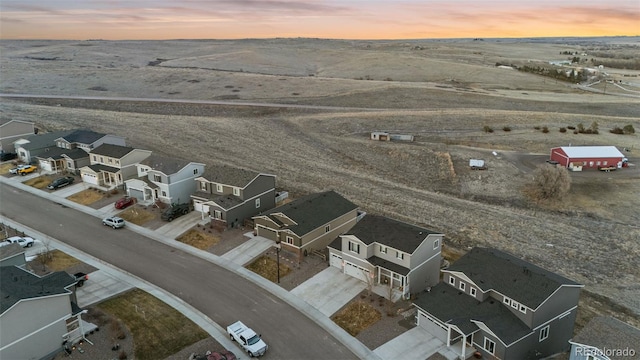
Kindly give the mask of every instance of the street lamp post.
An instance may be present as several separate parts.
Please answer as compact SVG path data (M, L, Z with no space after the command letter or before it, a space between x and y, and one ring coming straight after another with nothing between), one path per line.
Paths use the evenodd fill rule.
M279 253L281 249L281 247L280 240L277 240L276 243L277 264L277 281L278 285L280 281L280 277L279 260Z

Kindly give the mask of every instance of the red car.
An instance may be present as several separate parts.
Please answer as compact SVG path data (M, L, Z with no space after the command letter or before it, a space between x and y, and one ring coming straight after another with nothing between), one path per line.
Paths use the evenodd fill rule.
M115 202L115 208L118 209L123 209L135 203L135 198L127 196L124 197L120 199Z
M206 355L206 359L209 360L236 360L236 356L231 352L227 350L223 350L219 352L212 352L214 353L208 352Z

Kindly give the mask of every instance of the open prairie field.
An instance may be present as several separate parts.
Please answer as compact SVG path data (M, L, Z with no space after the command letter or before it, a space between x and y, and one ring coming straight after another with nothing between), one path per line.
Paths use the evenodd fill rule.
M500 64L542 64L568 58L560 52L588 53L590 48L607 46L616 51L640 55L639 38L574 42L548 41L346 41L311 39L208 41L81 41L0 41L2 83L1 118L32 120L43 130L84 127L126 137L130 145L209 164L226 164L278 175L278 186L297 194L334 189L368 212L381 214L443 232L449 245L462 249L477 246L494 246L585 284L585 290L608 298L628 315L640 316L640 141L638 135L614 135L608 130L630 124L640 132L640 71L607 69L608 76L617 82L586 87L495 65ZM626 154L633 166L613 173L596 172L571 173L573 184L567 199L543 205L530 202L522 193L536 166L544 164L551 147L571 145L613 145L631 150ZM368 139L372 130L414 135L414 142L379 142ZM558 129L581 124L588 127L597 121L598 135L563 133ZM485 159L489 169L475 172L467 167L470 158ZM6 94L28 94L40 97L16 98ZM485 125L495 131L483 132Z

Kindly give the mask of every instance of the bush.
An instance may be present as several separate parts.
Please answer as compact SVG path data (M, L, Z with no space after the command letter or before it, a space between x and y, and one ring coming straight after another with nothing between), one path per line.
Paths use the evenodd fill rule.
M579 133L578 130L574 130L573 132L574 134L578 134Z
M635 133L635 129L634 128L630 123L629 125L625 125L623 128L624 133L627 134L633 134Z
M503 131L508 132L512 131L510 130L512 129L508 126L504 126L503 129Z
M562 133L566 133L567 132L567 128L563 127L562 127L558 130Z
M580 122L577 126L577 131L580 133L584 133L585 129L583 124L581 123Z
M540 126L534 126L535 131L536 130L540 130L541 129Z
M575 130L577 128L574 126L567 126L567 128L571 130Z
M624 134L624 130L618 127L614 127L614 128L610 130L610 133L617 134Z
M528 192L532 199L538 202L551 199L561 199L569 192L571 185L571 178L567 169L560 166L547 166L541 165L534 172L534 177L533 182L528 185Z
M542 129L543 134L544 133L548 133L549 131L548 127L546 126L545 125Z
M118 359L121 360L126 360L127 358L127 354L123 349L119 354L119 355Z
M493 133L494 130L489 126L484 125L486 126L483 127L483 131L486 133Z

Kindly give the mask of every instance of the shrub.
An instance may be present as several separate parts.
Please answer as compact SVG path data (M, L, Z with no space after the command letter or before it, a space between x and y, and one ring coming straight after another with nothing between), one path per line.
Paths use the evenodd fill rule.
M577 126L577 131L580 133L584 133L585 129L583 124L581 123L580 122Z
M541 129L540 126L534 126L535 131L536 130L540 130Z
M547 126L543 126L542 131L544 133L548 133L549 131L548 127Z
M575 130L577 128L574 126L567 126L567 128L571 130Z
M571 185L571 178L567 169L559 166L539 166L534 172L534 178L527 188L529 194L533 200L537 202L552 199L561 199L569 192Z
M624 130L618 127L614 127L614 128L610 130L610 133L617 134L624 134Z
M634 128L630 123L629 125L625 125L623 128L624 133L627 134L633 134L635 133L635 129Z
M123 349L119 354L118 359L121 360L126 360L127 358L127 354Z
M567 128L563 127L562 127L558 130L562 133L566 133L567 132Z
M486 133L492 133L494 130L489 126L485 125L483 128L483 131Z
M508 126L504 126L503 129L503 131L508 132L512 131L510 130L512 129Z
M574 134L578 134L579 133L578 130L574 130L573 132Z

